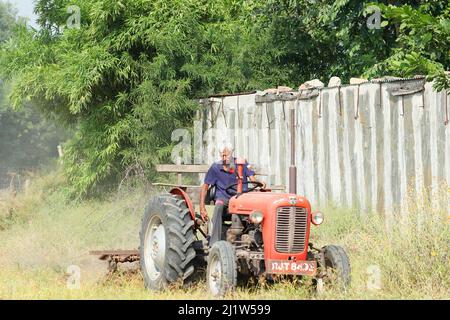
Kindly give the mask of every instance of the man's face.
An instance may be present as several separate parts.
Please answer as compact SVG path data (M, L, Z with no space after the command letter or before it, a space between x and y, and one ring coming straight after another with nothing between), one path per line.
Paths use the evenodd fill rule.
M225 165L229 165L231 162L232 154L232 150L228 148L224 148L221 152L221 156L223 164Z

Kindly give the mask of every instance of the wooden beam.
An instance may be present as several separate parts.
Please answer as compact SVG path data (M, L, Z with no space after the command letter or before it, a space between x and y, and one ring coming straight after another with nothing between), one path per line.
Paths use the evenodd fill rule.
M165 164L158 164L160 165L156 165L156 171L158 172L173 173L206 173L211 165L200 164L202 165L187 165ZM261 176L267 176L268 174L263 172L257 171L256 170L255 174Z
M180 173L206 173L208 170L210 166L208 165L185 165L163 164L159 164L161 165L156 165L156 171L159 172Z
M152 183L153 186L160 186L173 187L190 188L199 188L202 186L200 185L186 185L180 184L182 185L167 183Z

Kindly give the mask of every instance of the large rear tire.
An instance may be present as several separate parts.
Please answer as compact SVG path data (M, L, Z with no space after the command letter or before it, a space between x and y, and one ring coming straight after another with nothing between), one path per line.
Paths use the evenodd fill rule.
M197 256L194 247L194 222L191 217L185 202L181 197L170 194L165 194L152 198L149 202L145 210L140 235L140 264L146 288L154 290L161 290L171 283L179 281L186 283L194 273L193 259Z
M223 296L226 294L235 290L237 282L237 268L234 248L226 241L217 241L212 247L208 256L207 277L207 282L210 292L215 296Z

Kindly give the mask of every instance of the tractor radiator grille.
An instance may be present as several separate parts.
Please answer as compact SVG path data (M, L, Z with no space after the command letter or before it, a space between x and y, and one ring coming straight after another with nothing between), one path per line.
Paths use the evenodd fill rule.
M305 245L307 225L307 218L308 216L306 208L298 207L280 207L277 209L276 228L276 251L282 253L299 253L304 251Z

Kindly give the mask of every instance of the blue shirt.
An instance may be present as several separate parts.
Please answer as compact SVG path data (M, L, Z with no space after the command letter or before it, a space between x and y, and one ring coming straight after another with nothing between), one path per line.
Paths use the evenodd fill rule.
M204 179L204 183L210 185L215 185L216 189L215 196L214 200L221 199L225 200L229 200L231 196L225 191L230 184L237 183L237 165L235 165L235 172L227 172L223 170L223 165L222 161L217 161L210 167ZM248 177L255 175L254 171L248 168L248 163L246 162L243 167L243 182L246 182ZM247 185L243 184L243 189L246 191ZM234 190L238 189L236 187Z

